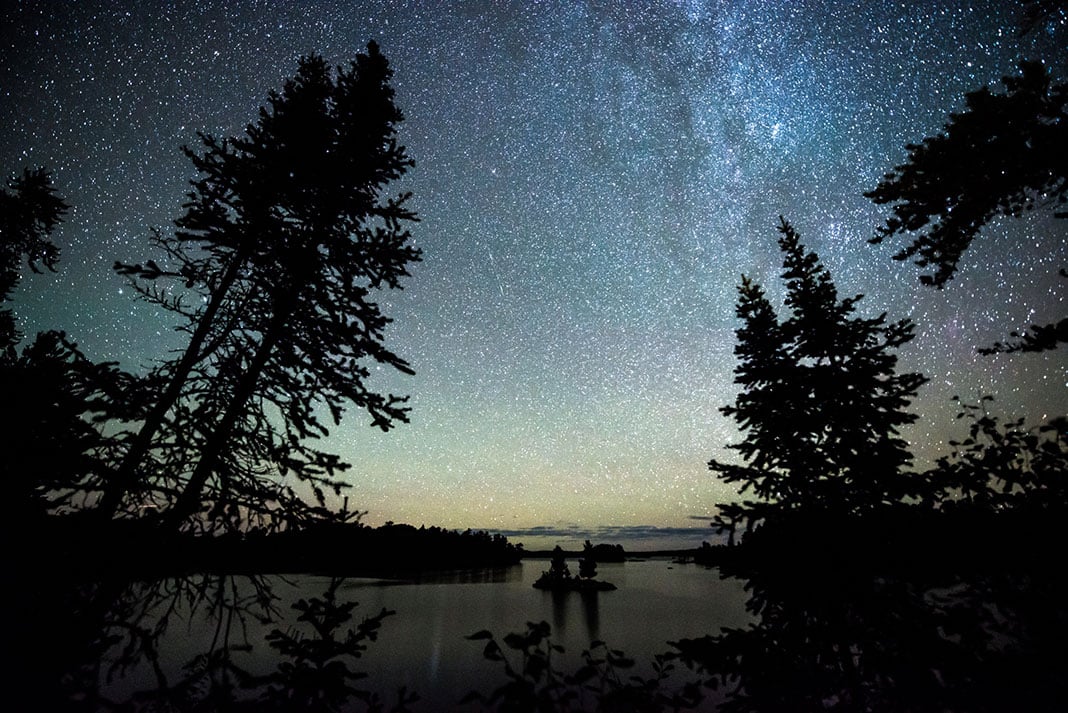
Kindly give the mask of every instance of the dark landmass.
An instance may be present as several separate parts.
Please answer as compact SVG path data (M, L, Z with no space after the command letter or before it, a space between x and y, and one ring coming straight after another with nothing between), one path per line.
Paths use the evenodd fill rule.
M902 505L868 513L862 517L839 515L830 510L781 515L773 522L765 524L733 546L704 544L700 549L640 553L649 557L671 556L677 563L719 567L725 576L746 578L767 575L803 578L836 576L847 572L855 576L954 579L1009 573L1068 581L1064 568L1053 566L1049 553L1068 540L1068 519L1062 509L1040 506L991 511L974 507L946 507L937 511Z
M1064 674L1068 661L1063 642L1068 634L1068 579L1056 553L1068 539L1068 519L1063 508L1036 503L1003 510L967 506L927 509L902 505L853 517L826 509L779 514L730 547L712 548L720 575L744 583L754 621L748 628L728 630L672 643L685 665L702 672L731 692L731 710L948 711L1063 711L1068 689Z
M619 544L602 544L594 546L592 550L593 559L598 563L621 563L629 561L642 561L648 559L670 559L679 564L694 564L712 567L737 557L742 550L724 545L714 545L704 542L701 547L691 548L627 551ZM521 554L522 559L540 560L553 558L554 550L523 550ZM563 555L570 559L579 559L587 555L586 550L562 550Z
M519 564L522 548L509 542L503 535L471 530L461 531L389 523L377 528L354 523L325 523L300 530L271 533L233 533L216 536L165 533L149 520L117 520L104 523L81 516L48 517L29 530L8 537L14 562L34 568L56 568L125 577L152 577L204 572L239 574L306 573L389 576L435 571L506 567Z
M629 561L653 558L668 558L680 563L745 570L809 567L813 562L833 563L837 568L905 572L951 571L955 573L1024 570L1050 572L1049 550L1068 540L1068 519L1061 509L1036 506L995 511L948 504L938 511L902 505L856 517L841 517L829 511L810 511L794 516L783 516L732 546L703 543L701 548L627 551L622 559L597 561ZM523 550L522 559L552 559L552 550ZM563 551L568 559L582 558L583 550Z
M571 591L584 592L613 591L617 589L616 585L605 581L575 577L564 579L555 579L547 573L543 574L532 586L538 589L554 591Z
M525 559L553 559L553 550L528 551L499 534L390 523L376 528L356 523L324 523L296 531L207 535L167 534L149 519L101 522L82 515L48 517L5 529L11 564L39 568L61 568L121 576L165 576L199 572L252 573L311 573L384 576L449 570L509 567ZM746 570L787 567L796 562L833 561L848 569L875 567L897 571L937 570L951 564L955 572L989 569L1046 568L1049 546L1068 541L1068 519L1044 510L985 513L966 509L930 512L904 507L876 516L840 521L826 513L783 520L735 546L702 544L699 548L626 552L621 545L599 544L590 550L560 551L569 560L590 556L599 564L649 558L669 558L678 563Z
M597 563L620 563L638 561L643 561L649 559L670 559L685 563L692 563L714 565L723 552L728 550L726 545L710 546L711 552L706 548L696 548L628 551L618 559L597 559ZM553 555L552 550L523 550L521 557L524 560L534 560L551 559ZM564 550L565 556L571 559L579 558L583 554L582 550Z
M627 561L628 555L621 544L605 544L593 545L591 550L560 550L566 558L579 558L590 555L596 563L615 563ZM524 550L521 556L525 559L544 559L553 557L556 550L538 550L528 551Z

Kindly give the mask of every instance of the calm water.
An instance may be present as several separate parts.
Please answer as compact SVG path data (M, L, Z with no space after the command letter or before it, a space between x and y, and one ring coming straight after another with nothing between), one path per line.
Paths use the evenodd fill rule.
M463 573L429 581L405 582L362 579L347 579L338 591L339 600L358 601L353 623L386 608L397 613L385 620L378 638L354 667L370 676L361 686L378 692L387 703L393 701L396 689L403 686L422 697L417 710L445 709L473 688L487 693L505 681L500 664L482 659L483 642L465 640L464 636L489 628L501 641L508 632L523 632L527 621L551 623L554 642L566 647L558 667L568 673L574 670L591 640L600 640L638 660L639 672L648 676L653 655L669 651L668 641L718 632L721 627L740 627L749 623L741 582L720 579L717 570L656 560L599 565L597 578L615 583L619 590L588 595L543 592L530 586L549 562L530 559L519 566L494 572ZM178 609L159 644L165 670L177 671L183 664L217 644L222 637L246 639L254 648L237 659L251 671L267 671L276 666L263 645L264 635L274 627L286 628L297 623L290 604L302 597L321 596L331 580L323 576L268 577L281 618L267 624L248 614L241 619L209 616L204 608L192 614ZM125 692L151 686L152 673L143 665L112 686L116 698L126 698ZM228 584L230 593L248 597L251 586L238 577ZM690 673L684 669L676 675L680 684Z

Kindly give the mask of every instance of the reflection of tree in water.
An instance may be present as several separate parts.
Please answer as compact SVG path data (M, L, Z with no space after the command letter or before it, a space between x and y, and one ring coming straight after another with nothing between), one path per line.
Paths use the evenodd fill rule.
M933 526L916 521L906 534L869 521L861 524L825 523L808 526L805 538L786 538L766 525L746 540L744 560L722 562L724 574L746 580L756 622L747 628L675 643L675 652L653 657L653 678L633 679L632 659L595 641L574 670L559 671L547 623L504 637L496 648L487 644L487 656L505 666L499 690L470 698L501 711L511 702L546 696L567 704L552 710L680 710L716 700L715 711L941 711L1058 710L1068 695L1065 598L1068 589L1056 574L1036 565L1041 556L1021 549L1022 538L1007 539L1001 531L986 536L964 531L935 538ZM404 692L388 706L363 688L375 687L360 674L358 660L377 638L387 610L355 622L356 604L338 600L339 579L324 583L323 591L286 606L276 579L202 575L145 582L66 580L41 576L23 581L40 585L16 603L10 650L16 653L11 698L33 700L40 710L407 710L415 699ZM583 606L587 627L596 625L596 601L580 596L571 606ZM950 556L972 537L983 557ZM693 675L720 690L698 690ZM923 542L944 542L917 556ZM435 710L430 700L415 710ZM474 638L493 640L487 631Z
M1061 710L1068 699L1068 686L1063 677L1068 660L1063 647L1068 621L1063 603L1068 590L1057 574L1035 566L1032 557L1012 562L1010 548L990 551L990 560L955 558L943 549L924 557L922 549L911 549L917 560L896 559L886 543L886 532L867 526L848 543L816 537L794 545L779 532L754 537L745 563L726 566L728 574L746 579L751 596L748 607L760 619L749 627L676 644L683 660L708 676L709 682L727 691L723 711L859 710L864 711L945 711Z
M393 612L384 610L353 625L354 602L339 602L336 595L341 579L332 579L322 595L298 599L291 608L297 612L296 621L280 628L286 620L269 579L255 576L199 575L146 582L49 580L21 599L11 650L20 654L15 657L12 698L35 701L42 710L323 710L387 710L378 696L358 686L365 675L355 669L355 662L376 639L383 620ZM191 650L180 669L166 662L183 658L167 648L181 646L183 633ZM392 711L403 711L414 698L401 690Z
M600 627L599 592L595 591L583 591L579 593L582 602L584 618L586 625L588 639L592 641L601 638Z
M553 619L553 629L558 632L566 631L570 620L569 606L573 599L577 598L581 606L583 620L588 640L593 641L601 638L600 623L600 611L599 592L595 590L589 590L577 592L562 590L547 590L542 595L551 598Z
M550 590L545 593L551 597L552 602L553 622L553 626L556 631L563 631L567 629L568 613L568 604L571 598L570 596L571 592L560 590Z

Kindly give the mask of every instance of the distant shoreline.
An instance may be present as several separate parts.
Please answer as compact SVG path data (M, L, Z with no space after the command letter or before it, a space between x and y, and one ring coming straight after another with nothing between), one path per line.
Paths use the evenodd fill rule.
M328 522L299 531L231 533L216 536L166 533L150 520L117 520L102 522L79 516L45 517L18 539L26 545L14 548L14 563L25 568L57 567L72 574L144 578L208 572L235 574L318 573L342 576L407 576L420 573L505 568L527 560L550 559L551 549L526 550L500 533L468 530L462 531L389 523L379 527ZM595 558L599 565L657 557L711 565L710 555L720 547L652 549L629 551L616 544L598 543ZM565 550L565 556L573 560L583 556L582 550Z
M674 558L690 556L700 552L702 548L690 548L686 549L630 550L625 551L623 562L644 559L657 559ZM549 559L552 555L552 550L538 550L524 551L521 559ZM565 556L570 559L580 558L583 554L581 550L563 550ZM611 562L604 562L604 564L611 564Z

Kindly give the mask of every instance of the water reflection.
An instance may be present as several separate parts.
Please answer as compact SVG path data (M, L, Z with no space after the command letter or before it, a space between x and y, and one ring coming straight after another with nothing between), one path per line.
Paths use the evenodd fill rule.
M601 639L599 609L599 598L602 593L595 591L584 591L579 593L583 608L584 620L586 624L587 638L592 641Z
M580 612L580 616L587 641L593 641L602 639L600 620L600 602L601 592L593 591L572 592L559 590L541 590L542 601L548 600L551 606L553 630L559 633L567 632L575 625L575 616L571 607L577 607Z
M727 573L745 582L750 594L747 606L756 619L748 626L676 643L684 660L727 696L717 709L726 712L818 710L825 711L1064 711L1068 698L1068 659L1063 642L1068 631L1068 588L1061 573L1018 557L1014 563L996 556L987 561L929 555L907 561L870 547L835 542L815 550L803 544L788 545L779 537L775 554L760 551L756 542L747 560L727 566Z
M669 570L666 562L627 563L611 573L622 586L616 592L551 592L530 587L541 565L424 578L418 581L201 575L136 582L71 577L40 572L7 582L10 699L33 700L38 710L313 710L319 705L347 710L449 710L470 690L495 691L503 682L500 661L485 660L464 636L489 628L505 643L528 622L549 621L547 635L564 650L551 654L562 684L594 670L600 685L619 672L626 691L631 673L648 682L676 667L657 691L695 701L694 679L717 687L701 689L703 711L852 710L923 711L1063 710L1068 693L1066 649L1068 587L1058 572L1024 561L1015 569L886 566L826 546L819 551L782 552L772 565L727 564L728 579L692 564ZM620 657L582 654L600 639L634 659L634 669L619 670Z
M514 566L473 569L467 569L440 571L413 572L400 577L367 579L363 578L347 578L347 587L354 588L365 586L375 586L386 587L412 585L445 584L501 584L519 581L522 577L522 567Z
M331 580L322 591L305 593L283 610L274 591L279 579L251 576L195 575L154 581L84 580L39 576L21 599L10 640L16 687L8 691L17 700L34 701L38 710L339 710L358 700L370 710L384 710L377 695L357 685L365 676L356 666L390 612L384 610L354 621L355 603L338 600L339 580ZM402 711L411 699L401 692L393 709Z
M244 672L235 662L235 653L250 651L246 635L251 626L277 618L276 602L265 579L257 577L233 577L201 575L134 583L117 579L89 580L39 572L25 582L11 583L7 593L15 597L10 651L15 652L14 679L26 695L24 699L37 701L41 710L109 710L122 701L141 706L163 704L180 706L194 699L211 703L237 690ZM188 626L196 616L201 625L195 628Z
M429 577L413 582L298 576L293 578L203 575L135 582L38 575L9 610L18 612L10 650L24 652L13 668L27 700L41 701L40 710L271 710L302 700L347 701L343 710L439 710L452 708L466 692L499 684L500 670L471 649L463 636L486 626L505 632L542 618L553 620L553 638L568 648L557 660L564 669L582 667L581 653L595 639L607 639L646 664L676 632L718 630L719 624L745 621L742 592L724 589L713 571L677 571L665 583L663 562L650 562L619 566L618 578L630 581L630 590L557 596L530 587L540 566ZM661 616L635 617L659 596L674 597L674 612L661 608ZM409 690L423 696L419 705L411 702Z

